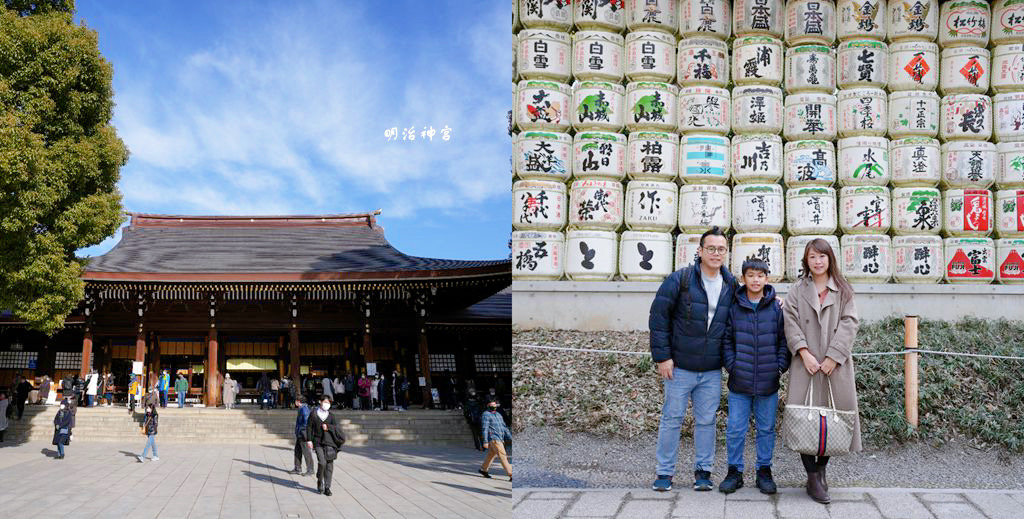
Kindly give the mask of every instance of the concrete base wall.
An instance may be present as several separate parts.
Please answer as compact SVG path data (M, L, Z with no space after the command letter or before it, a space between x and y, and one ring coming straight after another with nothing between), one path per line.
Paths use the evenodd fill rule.
M566 329L586 331L613 330L620 331L647 330L649 309L660 282L582 282L560 281L515 281L512 286L513 298L513 329L518 330L543 329ZM857 307L862 321L872 321L894 316L914 315L931 319L957 320L964 316L1024 320L1024 285L927 285L905 284L855 284ZM790 286L789 282L772 285L784 296Z

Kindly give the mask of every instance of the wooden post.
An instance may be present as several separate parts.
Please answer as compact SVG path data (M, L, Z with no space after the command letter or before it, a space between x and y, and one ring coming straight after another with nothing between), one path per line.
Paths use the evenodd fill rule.
M419 370L425 380L425 384L421 386L423 397L423 409L433 408L432 398L430 389L432 385L427 337L425 332L425 328L421 328L418 347L420 369Z
M292 328L289 333L290 372L294 387L296 388L296 396L300 395L304 392L301 388L301 380L300 367L301 363L299 335L297 329Z
M83 338L81 361L80 377L84 379L89 371L90 360L92 355L92 351L93 339L91 330L86 328Z
M364 333L363 340L363 353L364 363L375 362L375 356L373 350L371 335L369 331ZM365 365L362 367L365 368Z
M147 382L145 376L147 371L145 367L146 345L146 338L144 333L140 330L137 334L134 361L141 363L142 368L142 372L139 376L139 382L145 389Z
M205 407L217 407L220 396L218 382L219 364L217 330L213 327L209 332L208 340L207 359L207 365L205 369L206 392L204 401Z
M918 352L906 352L904 365L905 393L905 408L907 421L914 427L918 427L918 391L919 387L918 372ZM905 316L905 350L918 349L918 316Z

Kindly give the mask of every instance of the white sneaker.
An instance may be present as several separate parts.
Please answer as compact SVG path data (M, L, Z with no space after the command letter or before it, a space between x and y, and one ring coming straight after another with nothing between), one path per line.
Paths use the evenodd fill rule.
M152 461L159 461L160 459L159 457L155 456L154 456L149 459Z
M137 457L138 462L143 463L144 463L144 458L140 455L139 455L135 457Z

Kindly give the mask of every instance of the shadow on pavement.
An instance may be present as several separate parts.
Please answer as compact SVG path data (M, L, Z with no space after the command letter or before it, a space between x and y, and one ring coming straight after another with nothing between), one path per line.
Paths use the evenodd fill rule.
M300 489L306 489L315 492L315 488L305 486L296 481L289 479L276 477L270 475L257 473L247 470L243 470L241 473L255 480L269 482L275 485Z
M40 450L41 454L51 458L56 458L58 454L58 452L54 449L52 449L44 448Z
M499 497L510 498L512 497L511 492L507 492L490 490L443 482L432 481L433 484L442 485L467 492Z
M243 462L247 463L255 467L270 469L283 472L289 472L288 470L280 468L276 466L269 465L264 463L250 460L246 460L237 458L234 458L234 461Z

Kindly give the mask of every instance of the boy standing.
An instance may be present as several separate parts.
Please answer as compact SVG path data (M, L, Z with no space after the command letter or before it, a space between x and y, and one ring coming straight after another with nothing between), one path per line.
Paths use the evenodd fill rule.
M774 494L777 490L770 471L775 442L775 430L780 374L787 370L791 360L784 333L783 311L778 305L774 289L767 281L769 266L761 260L752 259L744 261L742 268L744 286L737 287L735 303L730 310L723 353L725 368L729 374L728 413L726 439L729 466L727 475L718 488L722 493L732 493L743 486L743 459L745 440L752 411L756 421L757 465L756 485L763 494Z

